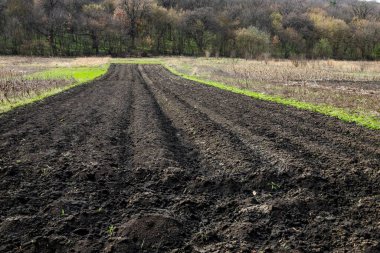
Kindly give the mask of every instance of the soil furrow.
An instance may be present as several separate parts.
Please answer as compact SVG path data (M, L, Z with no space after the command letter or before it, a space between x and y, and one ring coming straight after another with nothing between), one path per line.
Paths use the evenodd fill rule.
M0 117L0 252L223 252L378 252L380 248L380 163L380 138L377 132L313 113L253 99L184 80L171 74L159 66L112 65L106 75L96 81L73 89L40 102L17 109Z
M129 134L131 142L131 159L128 171L128 180L131 184L129 197L124 199L120 207L125 208L123 219L117 223L117 238L130 238L126 240L115 239L107 245L106 250L117 248L125 252L134 252L137 248L141 251L146 252L156 251L161 252L184 246L189 237L187 232L192 226L196 226L197 221L191 221L185 216L175 212L177 202L187 198L182 196L183 182L189 180L191 174L198 168L196 152L190 145L182 140L178 131L172 125L139 73L136 66L127 66L133 72L133 78L131 82L132 89L131 93L134 101L130 114ZM151 233L151 238L145 235Z
M204 93L205 91L214 93L218 93L222 96L214 96L207 100L198 101L207 106L211 106L216 103L219 103L219 107L213 109L229 112L236 115L237 121L242 124L246 124L246 120L252 120L252 118L258 117L262 120L269 121L271 125L275 125L282 128L287 127L286 130L291 131L297 135L302 133L304 138L315 138L314 141L325 141L325 144L332 145L336 143L336 148L345 143L347 137L355 138L356 142L352 143L354 145L361 144L352 148L356 151L363 145L366 148L372 149L374 146L380 148L380 139L372 136L371 132L363 128L357 127L353 124L349 124L341 122L335 119L314 113L308 113L308 115L304 115L302 110L298 110L284 106L280 108L274 103L259 101L259 103L245 103L238 104L234 107L228 106L230 103L220 103L223 99L240 98L235 101L248 101L253 99L235 94L231 96L226 96L228 92L205 86L194 85L194 82L186 80L184 81L168 72L168 71L159 66L155 67L155 75L171 80L172 82L187 83L185 88L190 86L192 91L191 93L186 92L186 88L182 90L181 96L195 96L196 92ZM261 117L264 115L273 115L273 117ZM242 104L244 104L248 107L243 107ZM284 113L288 117L283 117Z
M291 155L299 159L288 160L288 171L292 174L288 177L282 178L282 182L289 187L306 187L302 190L307 190L311 196L317 196L321 194L330 196L333 201L319 197L309 203L303 203L303 205L320 205L325 206L325 211L336 209L337 207L338 213L353 208L352 202L346 201L346 197L350 196L354 198L358 201L363 197L368 196L368 183L373 186L369 194L375 197L379 190L378 177L376 174L378 171L376 156L372 161L368 163L370 167L365 170L365 174L358 169L367 167L353 166L347 167L344 157L336 156L334 153L330 154L326 153L329 160L325 161L317 161L321 156L315 155L316 151L315 146L311 151L311 155L297 154L300 150L298 145L294 150L289 150L290 146L288 141L287 147L280 147ZM195 100L204 102L210 101L206 91L201 94L193 94L191 85L182 85L183 82L178 82L170 86L170 80L166 79L157 79L158 74L153 72L151 76L155 78L155 84L162 89L165 94L178 92L175 98L186 98L195 110L200 110L201 106ZM202 108L205 114L217 121L226 123L226 120L219 116L212 111ZM343 164L348 171L344 172L338 168L337 172L331 171L331 164L339 162ZM237 108L228 104L227 99L218 98L223 101L223 105L217 104L212 105L208 104L209 108L214 108L226 107ZM320 174L321 163L327 169L325 174ZM279 152L277 142L274 142L274 153ZM302 168L294 165L300 162L307 165ZM337 177L342 173L347 173L344 179ZM300 181L296 184L293 180L298 177ZM228 129L234 129L233 124L230 123ZM349 172L352 175L357 175L348 179ZM227 115L233 119L235 116L227 113ZM238 127L235 131L239 131L238 129L245 129L246 126L242 128ZM151 67L146 67L148 74ZM305 215L299 212L300 218ZM297 171L290 172L298 167ZM187 97L195 97L194 100ZM250 126L249 121L245 125ZM258 133L266 137L262 132ZM269 170L265 173L269 176ZM331 177L331 173L337 174ZM341 192L337 193L337 187ZM295 194L290 190L290 194ZM357 188L353 189L354 184ZM377 148L371 150L377 151ZM285 198L290 196L281 196ZM266 143L263 140L262 144ZM322 212L323 209L318 211Z
M119 129L113 127L124 117L120 114L125 112L120 109L116 115L114 109L125 103L124 96L130 93L124 82L102 83L101 85L109 85L107 89L99 89L99 83L94 83L95 88L101 91L98 95L105 99L99 99L93 95L94 91L89 86L72 94L77 97L77 105L69 104L70 111L66 111L62 116L66 120L60 122L60 127L55 126L46 131L52 137L49 143L45 143L34 140L40 148L40 155L29 158L35 163L33 168L22 162L18 163L17 170L26 175L19 180L27 182L44 182L40 185L21 183L13 193L8 187L9 199L17 199L29 192L34 193L39 197L30 201L27 197L24 214L29 215L12 223L20 223L25 228L20 232L32 238L36 236L34 245L20 237L19 246L25 250L40 252L47 250L43 247L55 247L50 244L67 244L70 240L61 234L65 234L67 230L71 230L74 238L79 233L84 235L93 234L99 236L106 233L107 226L110 222L106 212L102 218L96 217L87 217L89 213L99 216L96 209L106 205L110 194L116 195L115 189L115 178L120 177L117 167L117 156L119 147L114 145L113 141L118 134ZM10 206L6 205L7 217L5 223L11 218L20 215L14 200ZM34 222L35 217L41 218L42 226L34 227ZM117 99L106 99L111 96L115 98L114 89L119 91ZM119 67L111 68L110 73L118 72ZM100 224L93 228L88 228L89 223ZM101 247L102 242L98 242L93 247ZM53 232L58 238L47 236ZM102 185L102 189L95 190L98 184ZM48 119L50 111L45 112L45 115ZM30 135L31 138L37 138L41 136ZM24 148L22 151L28 154L28 149ZM8 204L8 197L3 201ZM66 220L73 217L77 218L74 220Z
M351 167L353 171L360 170L367 167L367 169L380 167L380 153L376 152L372 156L371 158L360 164L360 168L356 164L351 162L354 159L351 154L342 153L329 146L327 147L323 144L317 143L305 138L298 136L293 138L287 135L286 129L279 129L273 128L273 130L269 130L265 128L266 132L260 131L259 135L264 137L259 138L261 145L266 144L267 149L271 146L271 153L277 153L281 150L286 153L287 160L296 160L303 163L302 168L311 167L322 170L327 167L332 163L337 164L337 166ZM234 129L238 132L246 132L245 136L242 140L249 140L251 136L255 136L255 132L259 132L257 128L253 131L246 128L247 124L241 127L225 119L213 111L207 110L206 114L207 114L211 117L216 117L228 124L230 129ZM190 102L194 108L199 109L204 107L192 99L188 97L185 99ZM167 84L168 80L161 80L161 83ZM166 88L166 92L172 92L171 89ZM187 96L181 96L177 94L177 97L185 97ZM273 141L273 136L276 136L275 141Z
M253 123L245 121L242 125L250 131L254 135L256 134L264 137L267 141L271 142L275 150L282 150L288 153L290 157L295 157L298 161L302 161L307 167L311 166L317 169L322 169L328 167L332 163L342 167L351 168L352 172L359 170L360 172L364 168L368 170L375 169L380 167L380 149L375 147L371 147L364 150L365 152L366 159L359 159L363 162L357 164L358 157L363 157L363 155L356 151L353 155L352 152L344 152L345 146L342 145L337 148L324 141L320 142L313 141L313 138L305 137L298 135L295 136L289 135L288 127L282 127L280 128L269 125L265 126L263 123L267 121L264 117L263 119L257 120L266 127L260 128L252 128ZM178 89L181 94L177 96L192 100L190 97L195 95L190 92L183 93L183 89ZM215 104L210 108L215 108L216 111L220 111L219 107L235 108L229 104L224 102L223 105L217 106ZM229 114L236 125L235 113ZM168 80L160 79L161 83L169 84ZM196 104L195 107L200 107L199 102L192 102ZM199 95L197 100L204 101L208 101L208 99L199 99ZM175 90L173 84L169 90ZM215 113L209 110L209 114ZM354 142L350 142L349 146ZM296 131L297 130L293 130L289 132Z

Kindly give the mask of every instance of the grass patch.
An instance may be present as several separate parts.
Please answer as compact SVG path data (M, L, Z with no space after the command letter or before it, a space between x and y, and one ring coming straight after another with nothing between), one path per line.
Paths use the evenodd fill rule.
M106 73L107 69L108 71L109 64L105 64L107 65L103 65L96 67L91 67L65 68L63 67L50 69L40 72L35 73L27 76L27 78L43 80L62 79L70 80L74 80L74 84L79 84L90 81Z
M50 69L32 74L25 77L26 79L49 80L68 80L72 81L69 85L62 87L55 88L49 89L33 96L29 97L25 97L13 99L11 102L4 102L0 103L0 113L6 112L18 107L31 103L39 101L47 97L54 95L72 88L79 85L93 80L105 74L109 68L109 64L93 67L66 68L58 68Z

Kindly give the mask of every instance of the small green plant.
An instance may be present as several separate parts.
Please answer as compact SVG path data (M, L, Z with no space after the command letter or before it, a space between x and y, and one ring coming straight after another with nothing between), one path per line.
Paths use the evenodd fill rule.
M271 188L271 190L275 191L279 190L281 186L280 185L273 182L272 182L268 184Z
M62 207L61 212L61 216L65 216L65 211Z
M108 236L113 236L115 230L115 226L114 225L110 225L107 230L107 233L110 235Z

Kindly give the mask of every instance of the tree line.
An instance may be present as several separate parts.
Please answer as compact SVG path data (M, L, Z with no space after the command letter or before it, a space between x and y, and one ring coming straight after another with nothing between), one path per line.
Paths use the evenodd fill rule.
M99 55L123 56L174 55L239 57L248 58L272 57L285 58L299 57L312 58L328 58L358 60L373 60L380 59L380 3L351 0L0 0L0 54L11 55L64 56Z

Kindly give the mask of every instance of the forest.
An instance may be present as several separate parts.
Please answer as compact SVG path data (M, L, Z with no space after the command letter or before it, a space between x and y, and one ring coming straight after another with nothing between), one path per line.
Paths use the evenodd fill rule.
M0 55L65 56L87 56L91 55L136 56L171 55L237 57L250 59L277 58L291 58L359 60L380 60L380 3L373 1L341 0L0 0Z

